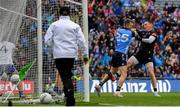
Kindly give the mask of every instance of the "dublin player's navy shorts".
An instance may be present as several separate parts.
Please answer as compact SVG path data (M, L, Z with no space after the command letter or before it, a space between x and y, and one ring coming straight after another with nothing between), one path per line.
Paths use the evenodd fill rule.
M125 65L126 65L127 60L126 56L127 55L119 52L115 52L112 57L111 66L115 67L119 67Z

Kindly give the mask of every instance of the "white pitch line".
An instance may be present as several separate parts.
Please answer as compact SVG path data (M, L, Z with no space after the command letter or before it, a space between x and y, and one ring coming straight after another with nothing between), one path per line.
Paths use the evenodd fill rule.
M81 7L82 3L76 2L72 0L65 0L63 1L67 1L74 4L79 5L80 5Z
M108 106L112 106L112 104L104 103L97 103L100 105Z

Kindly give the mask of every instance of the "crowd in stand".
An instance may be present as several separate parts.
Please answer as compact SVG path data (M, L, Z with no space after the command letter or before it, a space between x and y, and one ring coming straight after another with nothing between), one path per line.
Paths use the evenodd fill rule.
M141 24L144 19L150 19L153 23L156 30L158 34L158 39L155 46L154 51L154 60L156 76L160 78L180 78L180 25L180 6L172 4L165 3L163 9L154 6L155 1L151 0L88 0L89 39L88 43L89 43L90 75L93 78L102 78L106 72L108 72L110 68L111 57L114 51L115 41L114 36L118 27L123 27L124 20L128 19L132 19L135 23L134 29L140 29L142 28ZM64 5L62 0L42 0L42 10L43 36L51 23L59 18L59 13L58 15L60 5ZM32 31L24 31L20 38L20 47L26 51L27 51L26 46L32 43L28 43L27 35L29 36L36 32L37 24L33 21L28 21L24 19L28 28L26 28ZM44 74L49 74L49 69L50 71L54 67L51 58L52 56L48 53L49 49L43 46L43 64ZM144 65L139 65L129 69L128 77L148 77L148 74L145 69ZM139 41L133 41L130 47L128 55L126 56L127 58L138 51ZM33 6L29 5L26 11L27 15L32 16L36 16L36 9L32 9ZM78 20L82 20L75 16L83 14L75 9L71 9L78 14L73 14L71 18ZM78 68L74 70L76 74L82 71L81 63L78 62L77 67ZM34 50L36 48L37 36L36 38L35 35L32 37L33 41ZM21 63L26 63L24 59ZM72 5L71 8L75 8ZM30 3L33 5L31 0Z
M154 49L154 61L156 76L160 78L180 78L180 65L179 61L180 57L180 17L180 7L174 4L165 3L163 10L158 8L154 6L155 1L151 0L93 0L89 0L88 7L89 29L89 41L90 63L90 73L92 77L102 78L106 72L110 69L110 65L111 57L114 51L115 41L114 35L118 27L123 27L123 23L127 18L134 20L135 24L134 29L142 29L141 23L142 23L144 19L149 19L153 21L154 27L158 34L158 39L156 45ZM128 77L148 77L148 74L145 69L144 65L139 65L129 69ZM129 54L126 56L127 58L133 54L138 50L138 42L134 41L131 45L129 50Z

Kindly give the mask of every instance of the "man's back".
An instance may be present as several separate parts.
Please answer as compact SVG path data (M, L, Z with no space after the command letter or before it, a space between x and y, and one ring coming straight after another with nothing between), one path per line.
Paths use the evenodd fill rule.
M68 45L73 44L70 42L74 41L72 42L76 41L76 33L77 35L76 31L77 31L79 26L75 23L68 19L68 18L64 16L60 18L61 19L57 21L52 24L52 25L54 29L53 32L54 30L53 34L55 42L56 40L62 43L64 43L64 45ZM58 35L61 34L60 36Z
M69 16L61 16L59 20L53 23L52 24L48 30L46 35L45 38L45 42L47 42L49 38L53 38L52 39L53 52L54 58L75 58L77 56L78 44L79 41L84 41L84 36L79 25L70 20Z
M15 45L13 43L6 41L1 41L0 44L0 64L13 64L12 58L13 50L15 49Z

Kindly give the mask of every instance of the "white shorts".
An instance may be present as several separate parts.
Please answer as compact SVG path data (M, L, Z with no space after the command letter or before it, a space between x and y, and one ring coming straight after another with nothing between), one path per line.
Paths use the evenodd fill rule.
M4 72L8 74L11 74L15 72L16 71L16 67L12 64L2 64L4 65L0 65L0 75L4 74L2 73Z

